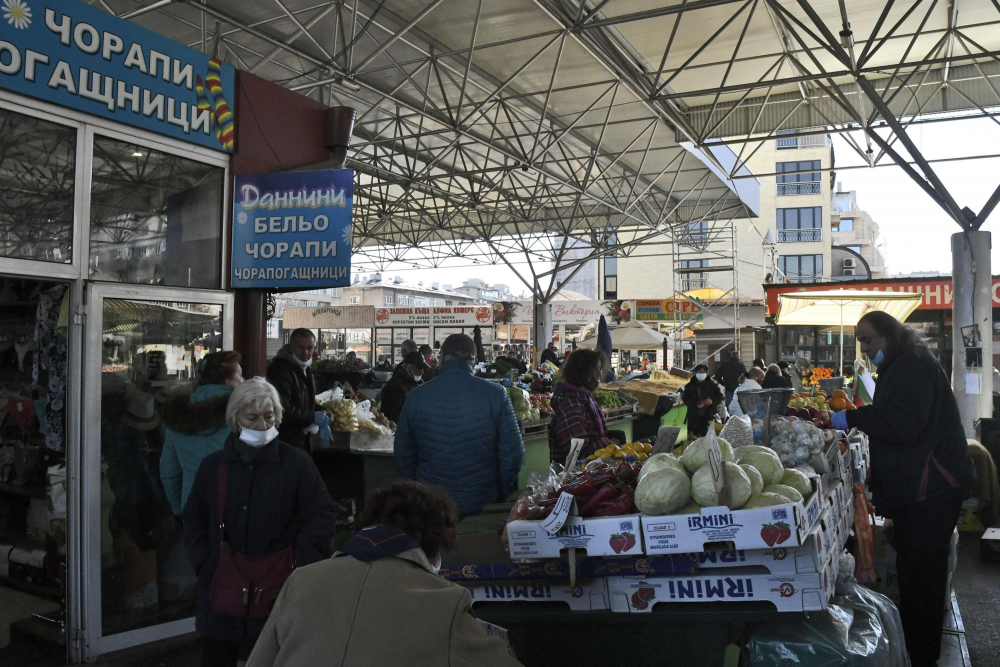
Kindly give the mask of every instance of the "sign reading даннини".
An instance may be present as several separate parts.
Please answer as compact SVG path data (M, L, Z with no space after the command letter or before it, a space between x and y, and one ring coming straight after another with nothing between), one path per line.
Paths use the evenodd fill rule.
M342 169L275 173L237 176L235 181L232 234L232 288L314 288L341 287L349 285L352 241L353 170Z
M234 67L167 38L75 0L1 0L0 9L0 88L12 91L217 150L232 152L234 137Z

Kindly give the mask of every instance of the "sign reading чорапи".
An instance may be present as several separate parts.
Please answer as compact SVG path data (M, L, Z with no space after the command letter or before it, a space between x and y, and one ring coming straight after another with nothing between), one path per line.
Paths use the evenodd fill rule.
M0 11L0 83L1 88L220 151L232 152L234 143L234 68L219 60L76 0L1 0Z
M349 286L352 245L352 228L353 170L342 169L236 176L234 188L231 286L235 288L305 288L315 289Z

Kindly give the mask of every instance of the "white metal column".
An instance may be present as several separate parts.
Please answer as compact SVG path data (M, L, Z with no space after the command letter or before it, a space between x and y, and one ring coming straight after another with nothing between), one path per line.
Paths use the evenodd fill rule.
M952 381L964 428L968 437L975 437L975 422L982 417L992 417L993 378L992 373L993 342L992 313L991 233L970 230L952 234L953 274L953 338Z

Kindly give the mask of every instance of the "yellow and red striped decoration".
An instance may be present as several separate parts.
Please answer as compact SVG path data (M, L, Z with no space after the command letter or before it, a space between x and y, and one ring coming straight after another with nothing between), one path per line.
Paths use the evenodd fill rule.
M221 63L216 57L209 61L208 72L205 79L205 84L211 97L218 123L221 128L220 144L227 150L232 150L234 143L234 119L233 114L223 95L221 81Z
M216 114L210 103L206 94L204 85L200 75L196 75L196 92L197 106L200 112L208 111L210 118L210 125L219 143L224 146L221 129Z

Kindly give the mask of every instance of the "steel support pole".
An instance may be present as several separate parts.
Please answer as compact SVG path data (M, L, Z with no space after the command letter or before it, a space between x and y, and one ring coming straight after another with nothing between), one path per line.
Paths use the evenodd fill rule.
M952 315L953 339L952 382L964 429L969 438L975 438L975 423L978 419L992 417L993 365L991 246L991 233L982 231L964 231L952 234L953 273Z
M534 307L534 337L536 342L535 347L536 354L535 361L536 365L540 363L540 357L542 350L546 349L552 338L553 333L552 328L551 303L539 301L537 296L533 297Z

